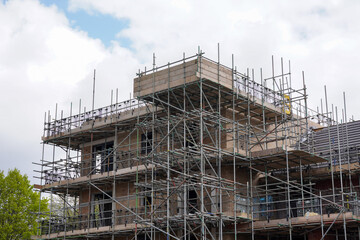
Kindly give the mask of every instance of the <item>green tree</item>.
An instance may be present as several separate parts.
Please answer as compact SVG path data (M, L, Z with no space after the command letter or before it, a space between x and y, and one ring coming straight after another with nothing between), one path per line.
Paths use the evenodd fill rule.
M32 235L36 234L39 216L36 214L39 210L39 201L41 201L40 207L42 212L48 210L48 200L44 199L40 200L40 194L33 191L33 187L28 179L27 175L21 175L20 171L16 169L12 170L9 170L7 176L5 176L3 171L0 171L0 239L30 239Z

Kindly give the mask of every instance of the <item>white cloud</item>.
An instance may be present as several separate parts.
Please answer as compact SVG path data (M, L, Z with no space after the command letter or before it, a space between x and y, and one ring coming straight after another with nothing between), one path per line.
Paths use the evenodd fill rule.
M104 59L105 55L105 51L100 40L95 40L89 39L87 35L83 32L73 32L75 31L66 25L64 26L53 26L47 33L47 35L43 42L42 51L47 54L46 61L39 64L35 62L28 65L28 75L32 81L38 81L42 82L46 81L61 82L64 84L74 84L81 80L89 71L93 67Z
M139 64L132 57L129 51L121 48L115 43L111 49L106 49L100 40L92 39L84 32L72 28L63 13L58 10L55 6L47 7L34 0L12 0L5 3L0 3L0 22L5 23L0 25L0 107L1 111L0 118L0 132L1 170L17 167L32 177L33 162L38 162L41 156L40 138L42 134L44 115L45 111L51 109L53 118L55 105L59 103L58 119L63 108L64 116L69 113L70 101L74 102L73 112L77 107L79 97L91 99L91 91L85 92L92 83L92 70L97 67L99 81L107 82L105 88L98 84L100 90L99 95L106 90L106 97L111 89L116 87L119 79L125 80L122 76L126 75L125 79L132 79L131 67ZM123 84L125 92L130 92L131 82ZM118 70L126 63L126 71ZM104 103L99 96L99 104Z

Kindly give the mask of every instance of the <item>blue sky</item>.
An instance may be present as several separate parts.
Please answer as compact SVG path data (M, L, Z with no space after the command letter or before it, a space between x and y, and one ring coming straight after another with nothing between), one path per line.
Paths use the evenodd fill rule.
M84 10L69 11L68 6L68 0L41 0L40 2L46 6L56 5L58 9L64 13L70 22L72 27L75 29L79 29L86 32L91 38L100 39L106 47L111 46L111 41L117 41L123 47L130 49L131 45L130 39L126 38L119 38L115 35L120 32L120 31L129 27L129 20L125 18L121 19L118 19L110 15L101 13L96 11L89 13Z

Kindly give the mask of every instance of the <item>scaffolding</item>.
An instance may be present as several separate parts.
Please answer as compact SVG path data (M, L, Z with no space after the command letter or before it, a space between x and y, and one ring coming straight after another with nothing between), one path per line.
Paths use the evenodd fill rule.
M206 57L200 48L196 54L162 66L156 66L154 55L152 68L138 72L134 82L134 98L120 103L116 91L116 101L109 106L89 111L82 110L80 100L78 112L74 114L71 104L69 117L64 117L62 111L58 119L57 107L53 116L45 112L42 158L38 164L40 184L35 187L50 198L50 212L38 212L41 219L36 239L171 239L329 239L333 236L343 239L360 239L359 230L359 164L360 142L359 136L360 122L347 122L345 96L344 108L340 122L336 108L329 112L325 88L326 112L311 110L308 106L304 72L300 89L293 89L290 61L286 69L282 58L280 62L280 73L276 72L273 58L271 77L264 78L262 69L256 82L254 69L245 73L238 72L232 55L232 67L221 64L219 49L217 62ZM61 200L61 207L55 205L53 199L56 194ZM46 157L46 149L52 149Z

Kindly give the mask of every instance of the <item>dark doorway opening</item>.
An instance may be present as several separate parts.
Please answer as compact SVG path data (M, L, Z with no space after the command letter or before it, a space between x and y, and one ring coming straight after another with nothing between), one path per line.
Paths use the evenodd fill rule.
M93 194L92 218L93 222L93 227L111 226L112 224L112 201L110 197L111 195L112 197L112 192L108 192L107 194L101 193Z
M197 202L198 198L197 194L195 190L189 190L188 195L188 205L189 213L195 213L197 210L198 206Z

